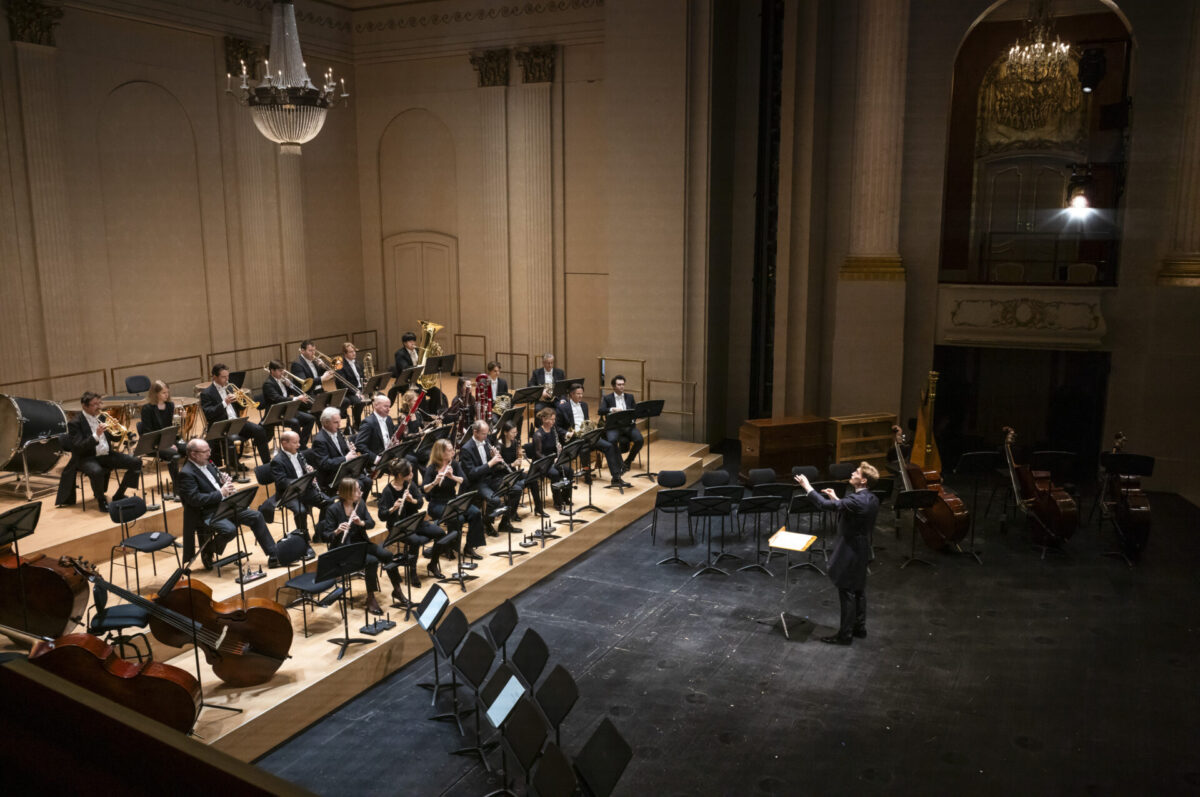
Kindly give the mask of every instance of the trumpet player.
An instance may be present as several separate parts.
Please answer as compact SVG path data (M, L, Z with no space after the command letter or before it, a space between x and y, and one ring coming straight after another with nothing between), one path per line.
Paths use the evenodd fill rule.
M55 502L56 506L73 506L76 502L75 474L82 472L89 477L98 508L103 512L109 511L106 495L111 470L118 469L126 471L113 500L125 498L126 491L137 486L142 466L141 460L116 450L125 435L115 434L112 422L106 423L102 417L103 401L99 394L89 391L81 396L82 411L67 424L67 439L71 458L62 473Z
M271 360L267 366L269 377L263 384L263 397L260 407L264 413L273 405L299 398L305 406L311 405L314 400L289 378L282 363L277 360ZM300 447L306 448L311 437L316 418L311 413L300 410L292 420L284 421L285 426L298 434Z
M211 368L212 383L200 393L199 399L201 408L209 424L241 417L234 403L239 400L238 389L230 385L228 366L222 363L217 363ZM239 435L244 440L251 439L257 450L260 462L267 463L271 460L269 445L271 435L264 427L248 420ZM214 461L221 462L222 450L213 451Z
M571 385L568 397L559 402L557 409L558 426L566 432L578 429L589 419L587 403L583 401L583 386L576 383ZM612 485L633 486L620 478L623 471L619 450L607 439L600 437L595 440L595 448L603 453L607 461Z
M539 401L535 402L535 412L539 412L545 408L554 406L553 393L554 383L565 379L565 374L561 369L554 367L555 359L553 353L545 353L542 357L542 368L534 370L528 383L529 387L544 385L544 391Z

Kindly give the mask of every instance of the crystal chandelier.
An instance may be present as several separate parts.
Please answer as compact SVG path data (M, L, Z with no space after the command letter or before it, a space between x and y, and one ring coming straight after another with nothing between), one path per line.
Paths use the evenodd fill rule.
M1055 80L1063 77L1069 66L1070 45L1063 42L1053 31L1053 21L1050 15L1050 0L1031 0L1029 16L1026 21L1026 28L1023 34L1008 50L1007 69L1009 74L1030 83L1039 83L1048 79Z
M249 75L245 61L241 61L240 85L235 94L231 74L227 74L227 91L242 104L250 107L256 127L268 139L280 145L281 152L299 154L301 145L312 140L322 129L328 109L338 101L348 98L343 77L340 82L340 91L331 69L325 72L323 86L319 89L311 83L301 52L292 0L273 0L270 52L276 63L265 60L263 77L256 86L249 83Z

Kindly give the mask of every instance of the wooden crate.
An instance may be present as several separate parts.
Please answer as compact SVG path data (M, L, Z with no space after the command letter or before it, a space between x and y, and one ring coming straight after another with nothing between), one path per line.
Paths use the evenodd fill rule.
M834 463L868 461L877 466L886 463L894 437L891 429L897 423L897 415L888 413L862 413L853 415L830 417L829 431L833 446Z

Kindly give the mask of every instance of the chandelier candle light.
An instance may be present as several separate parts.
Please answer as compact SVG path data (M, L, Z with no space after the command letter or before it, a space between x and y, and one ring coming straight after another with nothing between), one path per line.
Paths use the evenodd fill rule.
M1026 21L1026 34L1018 39L1009 49L1007 63L1009 72L1030 83L1037 83L1049 78L1056 78L1067 68L1070 46L1055 35L1050 42L1053 24L1050 14L1050 0L1031 0L1029 17Z
M235 94L232 84L232 74L227 74L227 93L231 94L242 104L250 107L256 127L267 139L278 144L282 153L299 154L301 145L314 139L322 128L329 108L351 96L346 92L344 77L338 84L331 69L325 71L323 86L318 89L310 80L301 51L294 9L292 0L273 0L270 53L276 61L274 71L270 60L265 60L264 77L255 85L250 85L246 62L241 60L240 86Z

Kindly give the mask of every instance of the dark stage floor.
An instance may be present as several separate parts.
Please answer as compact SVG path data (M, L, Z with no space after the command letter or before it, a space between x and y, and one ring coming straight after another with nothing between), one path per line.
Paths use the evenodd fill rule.
M1145 560L1136 569L1099 554L1113 547L1111 531L1084 526L1067 545L1068 554L1041 560L1018 523L1001 535L998 503L982 525L983 566L966 556L924 554L937 565L900 568L909 544L894 537L891 511L882 512L877 557L868 586L870 636L847 649L782 635L777 626L756 623L754 618L787 609L818 624L816 634L827 633L836 617L836 594L825 578L810 570L794 571L789 595L782 595L783 579L752 572L691 577L694 568L654 565L666 552L667 532L652 549L646 516L515 600L522 619L514 639L529 625L543 634L551 650L550 667L561 662L579 682L582 697L564 724L563 747L574 755L604 714L611 717L636 751L616 793L624 795L717 794L1200 794L1200 715L1192 673L1199 649L1197 622L1200 510L1175 496L1152 495L1154 526ZM258 761L263 768L321 794L482 795L499 784L471 760L447 754L463 742L451 725L430 722L429 694L415 685L432 674L428 655L337 710ZM691 563L703 560L703 546L687 544L680 554ZM732 544L734 552L750 553L753 540Z

